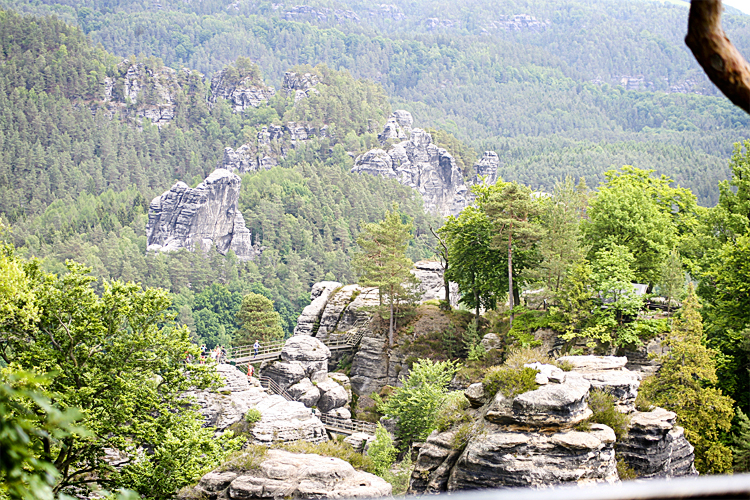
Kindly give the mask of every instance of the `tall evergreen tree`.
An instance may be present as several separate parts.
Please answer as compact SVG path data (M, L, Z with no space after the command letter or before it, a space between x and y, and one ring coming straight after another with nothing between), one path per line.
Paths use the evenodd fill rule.
M412 221L402 222L402 216L398 211L398 205L394 204L391 211L387 211L383 220L377 223L370 223L365 225L357 241L362 253L357 254L353 260L353 265L359 276L359 283L363 286L373 286L379 288L381 300L385 297L388 303L389 313L389 346L393 347L394 343L395 319L395 309L400 300L408 294L408 284L414 284L417 280L411 272L413 264L405 255L406 249L412 237Z
M485 207L486 212L492 222L496 233L493 239L493 245L498 248L507 245L508 261L508 269L509 304L511 312L510 319L511 328L513 323L514 291L513 246L520 250L526 249L540 238L541 232L539 227L532 219L539 214L540 208L538 203L532 196L531 188L513 181L507 184L499 191L492 193Z
M284 339L284 333L281 327L281 321L279 313L275 311L271 300L257 293L249 292L242 300L242 304L235 318L240 326L234 337L235 346L251 344L258 340L268 343Z
M721 433L729 431L734 413L732 399L713 386L717 381L715 356L717 352L702 345L703 327L697 297L691 284L680 315L674 320L671 332L665 343L670 349L660 359L662 366L654 377L645 381L641 387L644 396L655 404L677 413L677 423L684 427L686 438L695 446L695 465L700 473L722 473L730 471L732 466L732 450L720 441Z

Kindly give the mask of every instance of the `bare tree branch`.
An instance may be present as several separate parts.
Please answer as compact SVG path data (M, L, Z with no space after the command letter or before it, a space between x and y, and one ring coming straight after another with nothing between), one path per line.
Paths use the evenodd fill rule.
M726 36L721 27L721 15L723 8L721 0L692 0L689 15L688 31L685 41L711 81L737 106L750 113L750 66Z

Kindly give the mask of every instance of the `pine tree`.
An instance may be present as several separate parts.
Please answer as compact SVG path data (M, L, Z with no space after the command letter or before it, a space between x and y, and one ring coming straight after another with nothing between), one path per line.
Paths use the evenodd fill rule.
M389 346L393 348L394 342L395 320L395 309L401 298L407 296L409 290L403 285L413 284L417 281L411 271L413 264L405 255L408 243L412 238L412 226L411 221L404 223L398 211L398 205L394 204L391 211L386 212L385 217L381 222L366 224L356 242L362 251L353 258L353 265L359 276L359 285L379 287L381 306L384 295L388 302L389 310Z
M528 248L532 243L538 240L541 234L540 228L531 221L539 213L539 205L532 196L531 190L527 186L512 182L505 185L499 192L493 193L486 205L485 210L492 222L496 231L496 235L493 239L493 245L497 247L503 246L507 243L508 259L509 303L511 312L510 319L510 325L512 328L514 300L513 267L513 247L520 249Z
M733 444L732 449L734 460L734 472L746 472L750 471L750 419L740 410L737 411L737 432L733 437Z
M730 471L732 466L732 450L720 441L720 433L729 431L733 414L733 400L711 385L717 382L715 352L702 344L703 328L697 297L691 284L679 318L674 319L671 333L665 343L670 350L660 358L662 366L656 376L645 381L640 388L646 399L677 414L677 423L684 427L686 439L695 446L695 465L700 473L721 473Z
M250 292L243 298L241 307L235 318L240 326L234 337L234 345L241 345L253 343L256 339L266 343L282 340L285 335L281 327L280 316L274 309L272 301L262 295Z

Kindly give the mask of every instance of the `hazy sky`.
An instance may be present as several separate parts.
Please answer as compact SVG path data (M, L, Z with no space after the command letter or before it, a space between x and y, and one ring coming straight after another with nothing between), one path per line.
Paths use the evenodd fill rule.
M750 14L750 0L724 0L724 3L730 5L739 9L746 13Z

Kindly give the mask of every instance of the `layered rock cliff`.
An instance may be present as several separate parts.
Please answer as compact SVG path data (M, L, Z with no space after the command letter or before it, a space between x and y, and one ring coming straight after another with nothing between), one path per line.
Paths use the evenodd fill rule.
M210 93L207 101L214 106L219 99L224 99L228 101L232 108L233 112L238 113L242 112L251 107L256 108L273 97L275 94L275 89L266 85L255 76L247 76L240 78L233 78L228 70L224 69L216 73L211 80Z
M675 425L675 414L659 408L646 412L636 412L632 406L639 382L639 375L624 368L627 358L585 356L564 358L576 371L564 372L555 366L536 363L525 365L537 370L537 389L507 399L502 393L486 394L483 384L473 384L464 392L472 408L467 411L469 423L458 425L442 433L436 431L422 444L416 445L419 451L409 490L414 493L431 493L469 489L525 486L540 487L563 483L610 482L617 481L616 458L622 459L641 478L695 475L693 448L684 437L683 429ZM587 401L592 388L613 394L618 410L631 415L628 435L618 441L613 430L605 425L593 423L581 425L593 415Z
M373 149L357 157L351 172L364 173L394 179L417 190L422 196L427 210L442 216L457 215L474 201L474 196L470 191L470 183L465 182L462 172L449 152L433 143L433 138L429 133L419 128L412 128L413 118L409 112L399 109L391 115L378 137L383 145L391 144L395 140L401 141L391 145L387 151L379 148ZM478 175L470 181L474 183L479 182L479 176L483 177L485 183L492 184L496 183L499 164L497 153L487 151L474 167Z
M147 251L175 251L183 248L192 251L198 246L204 251L209 251L214 245L219 253L224 254L231 250L242 260L251 260L261 251L252 245L251 233L245 225L244 218L237 206L241 181L238 176L224 169L217 169L194 189L182 182L176 183L170 190L155 198L150 204L147 228Z

